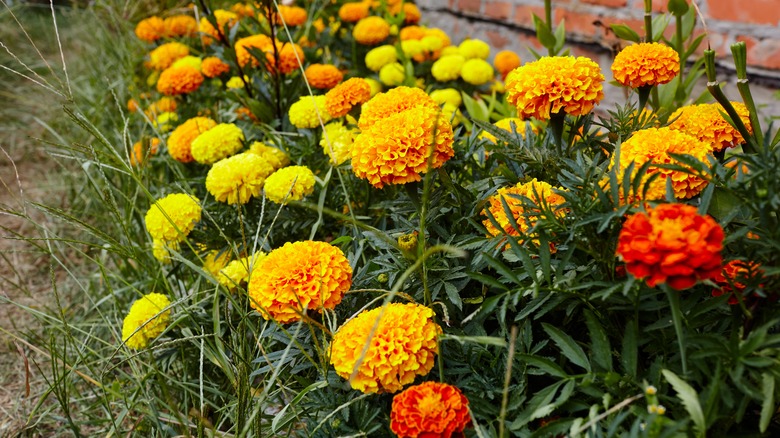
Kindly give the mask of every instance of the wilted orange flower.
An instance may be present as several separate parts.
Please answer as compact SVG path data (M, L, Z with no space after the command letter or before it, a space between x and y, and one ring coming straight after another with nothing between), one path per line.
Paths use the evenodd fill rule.
M130 157L130 162L132 166L142 166L149 156L157 154L160 141L158 138L152 138L147 142L139 141L133 144L133 151Z
M158 80L157 85L157 90L163 94L168 95L177 95L190 93L198 89L204 80L203 76L196 68L186 65L167 68L163 71Z
M763 274L759 264L753 261L731 260L722 266L722 268L714 278L715 281L719 287L712 290L712 296L717 297L725 294L729 294L728 304L735 305L739 303L739 299L738 295L742 295L747 286L744 282L751 282L758 278Z
M177 60L189 55L189 48L184 44L177 42L170 42L161 45L152 51L150 53L150 59L149 66L154 69L162 71L168 68Z
M198 22L191 16L181 14L183 15L176 15L165 18L164 22L165 30L165 36L170 37L190 37L195 35L198 31Z
M363 78L351 78L335 87L326 93L326 111L334 118L343 116L350 112L354 106L366 102L370 99L370 85Z
M509 73L506 78L507 101L515 105L518 110L518 117L525 119L529 117L545 120L561 111L576 116L587 114L604 96L602 83L604 78L597 63L585 57L550 57L546 56L517 68Z
M389 8L390 14L395 15L399 15L402 9L405 15L404 22L406 24L415 24L419 22L421 18L421 14L420 11L416 5L412 3L404 2L406 3L398 3Z
M210 78L214 78L226 73L230 71L230 66L218 58L213 56L204 59L201 64L201 68L202 74L206 77Z
M611 68L615 79L621 84L634 88L664 84L669 82L680 72L680 62L678 53L670 47L659 43L642 43L629 46L623 49L615 58Z
M276 14L276 20L279 25L285 23L289 26L298 26L304 24L307 19L307 11L303 8L295 6L278 5L278 14Z
M164 20L157 16L153 16L140 21L135 28L135 33L138 38L146 42L151 43L163 37L165 33L165 27Z
M672 121L669 128L687 133L710 145L712 151L719 152L726 148L730 148L744 143L745 141L737 129L732 126L722 117L721 112L726 112L719 103L693 105L681 107L668 118ZM749 112L746 106L739 102L731 102L748 131L752 133L752 126L749 120Z
M304 309L315 310L321 313L323 309L332 309L340 303L345 292L349 290L352 280L352 269L349 262L340 249L325 242L304 241L300 242L289 242L269 253L259 264L249 281L248 290L251 306L259 312L263 318L275 320L280 323L298 322Z
M423 106L435 109L439 108L435 101L421 89L402 86L391 89L385 93L380 93L364 104L361 110L361 115L358 124L361 130L366 130L380 120L391 116L403 111L420 106Z
M236 57L241 68L251 62L253 66L259 66L259 61L250 53L249 48L255 48L262 52L268 52L273 50L272 40L267 36L263 34L258 34L238 39L235 44Z
M369 10L369 5L364 2L349 2L343 4L340 8L338 14L341 21L348 23L354 23L368 16Z
M201 17L199 24L199 31L202 35L202 39L203 43L208 45L215 39L220 40L220 33L224 33L225 27L231 28L238 23L239 17L235 12L233 12L221 9L213 10L213 14L219 28L218 31L211 23L207 17Z
M360 20L355 26L353 30L353 36L358 43L365 45L375 45L382 42L389 36L390 30L390 25L383 18L376 16L370 16Z
M191 152L191 142L202 133L207 131L217 125L215 121L206 117L194 117L179 125L171 134L167 141L167 146L169 154L176 160L184 163L188 163L194 161Z
M508 74L513 70L521 65L521 60L519 56L513 51L505 50L497 53L494 59L494 66L496 69L502 76L505 79Z
M664 283L677 290L689 289L699 281L715 278L721 272L721 251L723 247L724 232L715 220L709 216L699 215L696 207L684 204L661 204L646 212L638 212L628 217L619 234L617 253L626 264L627 271L639 279L645 279L649 287Z
M622 143L620 150L620 158L618 174L618 181L623 181L625 171L632 162L634 163L634 172L631 177L633 179L639 167L648 162L656 164L679 164L669 154L686 154L706 163L709 150L708 145L687 134L667 128L650 128L636 131L630 138ZM653 200L664 199L666 192L666 179L671 177L675 198L680 199L687 199L699 194L708 183L699 176L690 174L682 171L651 166L643 179L643 185L657 172L661 176L653 180L650 184L644 198L646 200ZM612 157L612 167L616 165L616 156Z
M333 337L330 361L338 375L349 380L354 371L355 376L350 381L352 388L365 393L393 393L401 390L403 386L413 382L417 375L426 375L433 367L435 356L438 352L437 337L443 330L432 320L434 313L430 308L416 304L389 303L386 307L364 311L344 324ZM369 338L378 319L377 327L373 332L373 337ZM368 348L366 354L362 354L366 344Z
M458 388L449 384L429 381L408 388L394 397L392 404L390 428L400 438L414 438L427 436L446 437L462 436L463 430L471 424L471 419L468 407L468 400Z
M313 64L305 69L304 75L311 86L320 89L330 89L336 86L343 78L343 74L336 66L329 64Z

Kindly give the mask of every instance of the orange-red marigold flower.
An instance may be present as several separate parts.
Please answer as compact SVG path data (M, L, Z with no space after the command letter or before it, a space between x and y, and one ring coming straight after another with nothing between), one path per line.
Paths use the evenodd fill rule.
M371 16L362 19L356 24L353 30L353 36L358 43L365 45L375 45L385 40L390 35L390 24L381 17L375 16Z
M329 64L320 64L313 64L306 68L304 74L310 85L319 89L330 89L336 86L343 78L343 74L336 66Z
M267 52L272 51L272 40L267 36L263 34L258 34L242 38L236 41L235 46L236 55L239 65L242 67L251 62L253 66L258 66L259 62L257 58L255 58L249 50L251 48L257 49L262 52Z
M677 290L687 289L695 285L698 281L715 278L721 271L721 251L723 247L724 233L721 227L712 217L699 215L695 206L676 204L660 204L646 212L638 212L628 217L619 234L617 253L626 264L627 271L639 279L645 279L649 287L664 283Z
M716 297L726 294L729 294L728 304L735 305L739 303L738 295L742 295L747 286L745 283L749 283L762 275L762 271L758 263L750 261L735 260L731 260L724 264L714 279L719 287L712 290L712 295Z
M336 86L326 93L326 110L333 118L341 117L350 112L355 105L361 104L367 102L371 96L371 88L367 81L362 78L352 78Z
M680 62L678 53L670 47L659 43L641 43L628 46L615 57L611 69L616 80L623 85L634 88L669 83L680 72Z
M505 50L497 53L494 59L494 66L498 72L502 75L502 78L506 78L509 72L510 72L521 65L521 60L519 56L513 51Z
M183 66L171 67L163 71L157 83L157 90L166 95L177 95L190 93L198 89L204 80L203 75L195 68L184 64Z
M400 438L413 438L431 436L447 438L461 435L465 428L471 424L467 398L457 387L444 383L429 381L408 388L394 397L392 404L390 428Z

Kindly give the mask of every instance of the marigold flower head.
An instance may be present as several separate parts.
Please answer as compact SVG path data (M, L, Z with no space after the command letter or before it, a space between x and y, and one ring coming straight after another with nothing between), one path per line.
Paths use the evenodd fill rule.
M735 260L731 260L721 266L723 267L713 279L719 287L712 290L712 296L717 297L725 294L729 295L728 303L732 305L739 304L739 298L748 286L746 283L751 283L762 276L763 271L758 263L751 261Z
M489 45L483 41L478 39L468 39L459 44L459 53L468 60L476 58L485 60L489 57L490 51Z
M212 164L220 160L233 155L240 150L243 146L244 135L242 130L234 124L221 123L217 125L200 135L191 142L191 153L194 159L200 163L205 164Z
M152 121L152 125L161 132L164 133L168 132L172 128L172 124L178 121L178 115L173 112L164 112L157 115L156 118Z
M366 130L380 120L391 116L397 113L420 106L424 106L434 109L438 109L436 102L421 89L402 86L394 88L385 93L379 93L362 106L360 119L358 125L361 130Z
M210 118L204 117L194 117L181 124L172 132L167 141L168 153L176 160L184 163L188 163L194 160L191 153L191 144L199 135L216 126L216 122Z
M372 71L377 72L386 65L393 63L397 61L397 55L396 48L391 45L382 45L371 50L366 54L365 59L366 66Z
M386 307L364 311L344 324L333 337L330 361L338 375L348 380L356 372L350 383L353 389L366 393L394 393L413 382L416 376L424 376L433 368L435 356L438 352L437 338L442 331L440 326L433 321L434 312L429 308L416 304L389 303ZM369 338L377 320L379 320L373 337ZM362 352L367 344L368 348L364 356Z
M123 341L128 348L138 350L145 348L151 341L164 331L168 324L171 312L170 309L166 309L171 304L169 299L165 295L158 293L149 293L134 302L131 307L129 312L123 321L122 336Z
M140 21L135 28L135 33L138 38L146 42L151 43L161 38L165 35L165 25L164 20L157 16L153 16Z
M154 202L145 215L145 223L147 230L152 238L164 242L180 242L186 237L200 220L202 211L199 199L189 194L177 193L168 195Z
M407 26L403 28L399 31L399 38L401 41L412 40L422 40L426 35L426 29L419 26L413 25L411 26Z
M616 155L612 160L612 166L618 165L618 181L623 181L625 171L633 161L634 171L631 177L633 181L639 167L648 162L656 164L667 164L678 163L669 154L685 154L690 155L702 162L706 162L709 151L708 145L687 134L667 128L650 128L636 131L630 138L622 143L620 150L620 162L616 163ZM660 176L651 182L645 195L644 200L653 200L664 199L666 192L666 179L670 178L676 199L686 199L698 195L708 183L699 176L678 170L650 167L643 179L643 186L653 175L659 172Z
M403 10L404 16L404 23L408 25L411 24L415 24L419 22L421 18L421 13L418 7L413 3L404 2L406 3L398 3L389 8L390 14L395 15L399 15Z
M347 127L341 122L331 122L325 126L319 145L323 148L324 153L330 157L331 164L335 165L339 165L347 160L351 158L351 147L354 142L356 131Z
M401 42L401 48L404 54L408 58L413 58L417 61L419 55L421 54L426 50L422 42L418 40L406 40Z
M189 55L189 48L184 44L177 42L169 42L159 46L150 52L150 60L149 64L151 68L162 71L171 66L175 61L188 55Z
M156 260L157 260L162 264L171 264L171 250L178 251L180 246L178 242L165 242L157 239L153 239L152 248L152 253Z
M420 174L441 166L454 155L453 145L453 134L451 125L438 107L418 106L394 114L380 120L361 132L352 147L352 165L355 175L368 181L377 188L382 188L386 184L401 184L421 180ZM432 154L431 166L428 159Z
M247 17L251 17L255 16L256 11L251 2L245 3L236 3L231 7L231 11L235 13L240 17L244 18Z
M203 270L207 272L215 278L218 278L220 272L231 260L231 251L210 250L203 258Z
M451 55L443 56L436 61L434 63L431 68L431 72L433 76L437 81L444 82L456 80L459 78L463 67L466 61L464 57L458 54L456 55Z
M507 101L518 107L518 116L524 119L532 117L545 121L561 111L576 116L587 114L604 96L602 83L604 78L597 63L585 57L543 57L538 60L527 63L509 73L506 78Z
M130 113L134 113L138 111L139 107L139 105L138 101L132 98L127 101L127 108Z
M305 95L300 97L298 101L291 106L288 113L291 124L298 128L315 128L320 126L320 121L324 124L333 119L327 110L326 98L324 95L314 96Z
M353 30L353 36L358 43L365 45L374 45L382 42L390 35L390 25L383 18L376 16L369 16L358 21Z
M514 124L516 133L525 138L526 124L522 119L518 118L504 118L494 123L493 125L506 131L512 134L512 125ZM482 131L477 138L485 138L494 143L498 142L497 141L496 137L490 133L486 131Z
M494 59L494 66L498 72L502 75L502 78L505 78L507 74L513 70L521 65L521 59L515 52L506 50L497 53Z
M250 146L249 152L259 156L276 170L288 165L290 162L288 155L280 149L269 146L261 142L255 141Z
M392 404L390 428L400 438L414 438L426 436L449 437L460 436L466 427L472 423L468 407L468 400L458 388L449 384L430 381L408 388L394 397Z
M455 107L459 107L462 103L462 99L460 91L454 88L447 88L445 89L441 89L435 90L430 93L430 96L438 105L449 104Z
M215 39L220 40L220 33L224 33L225 28L231 28L237 24L240 17L234 12L221 9L213 10L213 14L219 28L219 31L213 26L207 17L201 17L199 24L199 31L202 35L202 41L208 45Z
M712 217L699 215L695 206L681 204L661 204L645 212L638 212L628 217L619 234L617 253L626 264L627 271L639 279L645 279L648 286L652 287L664 283L677 290L689 289L699 281L715 278L721 270L721 251L723 247L724 233L721 227Z
M162 72L157 82L157 90L163 94L168 95L174 95L187 94L196 91L204 81L203 75L196 69L190 66L180 66L168 68Z
M230 290L233 290L242 284L248 282L251 275L255 273L262 260L267 256L263 251L258 251L250 256L244 257L229 262L225 267L220 270L218 278L219 283Z
M256 49L262 52L272 52L273 48L273 43L269 36L262 34L258 34L238 39L235 44L236 57L240 66L243 67L251 62L252 66L258 66L260 61L251 54L249 49Z
M352 269L347 259L339 248L325 242L309 241L287 243L283 246L272 251L261 261L257 270L249 281L248 290L251 305L266 319L272 319L284 324L300 320L304 309L315 310L321 313L323 309L332 309L340 303L345 292L349 290L352 282Z
M292 43L283 43L279 51L279 60L278 71L283 74L289 74L300 68L304 59L304 53L302 49L298 44ZM269 68L274 69L275 67L272 53L268 53L269 61Z
M338 12L340 20L346 23L354 23L368 16L369 12L369 5L365 2L350 2L342 4Z
M308 16L306 9L298 6L289 6L280 4L278 7L278 14L276 14L276 22L280 25L285 24L288 26L299 26L307 22L306 21Z
M477 58L466 60L461 69L460 75L463 80L473 85L482 85L494 79L494 71L492 66L487 61Z
M139 141L133 144L133 151L130 157L130 164L133 166L142 166L150 156L157 154L160 141L158 138L152 138L147 142Z
M672 48L660 43L642 43L631 45L625 48L616 56L611 68L615 79L621 84L634 88L664 84L669 82L680 72L680 62L678 53Z
M200 72L202 65L202 59L195 56L189 55L181 58L173 62L172 67L181 66L185 65L190 66L194 68Z
M228 157L216 162L208 172L205 184L208 191L214 196L217 201L229 204L245 204L253 197L259 196L266 178L274 172L274 168L265 160L258 155L247 152Z
M165 18L164 23L165 31L165 35L172 38L181 37L190 37L195 35L198 31L198 23L192 16L180 14L181 15L175 15Z
M244 88L244 81L241 77L237 76L232 76L225 84L226 88L234 90L239 90ZM246 75L244 76L245 80L249 78Z
M159 99L151 104L144 112L150 119L154 119L160 114L166 112L176 112L178 105L175 98L164 96Z
M744 143L745 141L739 131L726 121L720 113L725 111L719 103L693 105L681 107L668 118L673 121L668 127L689 134L710 145L712 152L718 152ZM737 102L731 102L748 131L752 133L752 126L749 120L749 112L744 104Z
M291 200L298 201L314 192L315 178L313 172L308 168L304 166L289 166L278 170L267 178L265 184L265 193L267 198L273 202L279 204L283 204Z
M380 69L379 76L380 80L384 85L391 86L395 86L399 85L403 83L406 77L404 66L397 62L395 62L384 66Z
M313 64L306 68L304 75L311 86L320 89L330 89L336 86L343 78L343 74L336 66L329 64Z
M361 104L367 102L371 96L371 88L368 82L362 78L351 78L328 91L325 96L325 110L333 117L342 117L349 113L355 105Z
M201 68L202 74L206 77L210 78L214 78L222 75L230 71L230 66L217 57L212 56L204 59L201 64Z
M451 40L447 34L442 29L436 28L425 28L425 37L423 37L423 42L429 37L434 37L440 40L440 47L432 50L439 50L439 48L445 48L451 45Z
M418 240L419 231L413 231L412 233L404 234L398 237L398 240L397 240L399 248L405 251L416 251L418 247L419 239Z

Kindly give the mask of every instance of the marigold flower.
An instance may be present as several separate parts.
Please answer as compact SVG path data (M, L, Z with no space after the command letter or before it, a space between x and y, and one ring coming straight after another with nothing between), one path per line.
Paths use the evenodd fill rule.
M132 98L127 101L127 108L130 113L134 113L138 111L139 107L139 105L138 101Z
M176 112L178 105L175 98L164 96L159 99L151 104L144 112L150 119L154 119L160 114L167 112Z
M419 8L413 3L398 3L389 8L390 14L395 15L399 15L403 9L404 17L404 24L415 24L419 22L421 18L421 14Z
M218 278L219 283L230 290L233 290L242 284L247 283L250 279L250 275L253 274L262 261L267 255L261 251L257 251L252 255L234 260L229 262L225 267L220 270Z
M267 198L273 202L279 204L283 204L291 200L298 201L314 192L315 178L313 172L308 168L304 166L289 166L278 170L267 178L265 184L265 193Z
M615 79L623 85L635 88L669 83L680 72L680 62L678 53L670 47L659 43L641 43L631 45L623 49L615 58L611 68Z
M494 59L494 66L498 72L502 75L502 78L506 78L507 74L513 70L521 65L521 59L515 52L506 50L497 53Z
M364 104L361 110L361 116L358 125L361 130L366 130L380 120L391 116L403 111L420 106L423 106L438 110L438 106L435 101L423 91L417 88L413 88L402 86L390 90L385 93L380 93Z
M460 77L461 71L466 61L464 57L458 54L456 55L451 55L443 56L436 61L434 63L431 68L431 72L433 76L437 81L444 82L456 80Z
M349 2L343 4L338 11L339 18L346 23L354 23L368 16L369 12L369 5L364 2Z
M315 88L322 89L330 89L336 86L343 78L343 74L336 66L328 64L313 64L306 68L304 74L309 84Z
M179 125L171 134L167 141L168 153L176 160L184 163L188 163L194 160L191 153L191 144L199 135L216 126L216 122L210 118L204 117L194 117Z
M300 97L298 101L291 106L288 112L290 123L299 128L314 128L319 127L321 123L328 123L332 118L327 109L326 98L324 95L314 96L305 95Z
M468 407L468 400L458 388L449 384L430 381L408 388L394 397L392 404L390 428L400 438L414 438L426 436L449 437L461 436L464 429L472 423Z
M264 319L272 319L283 324L299 321L305 309L314 310L321 313L323 309L332 309L340 303L345 292L349 290L352 280L352 269L349 262L340 249L325 242L304 241L300 242L288 242L283 246L272 251L261 260L248 285L248 291L251 306L259 312Z
M739 303L739 296L742 296L747 286L745 283L750 283L761 277L763 272L759 264L753 261L731 260L722 266L722 268L713 279L719 287L712 290L712 296L717 297L725 294L729 295L728 304L735 305Z
M430 93L430 96L438 105L449 104L457 108L462 104L462 100L461 93L459 90L452 88L447 88L445 89L441 89L435 90Z
M203 75L196 69L190 66L179 66L169 68L163 71L157 82L157 90L163 94L168 95L172 95L187 94L196 91L204 81Z
M194 159L200 163L205 164L212 164L222 159L233 155L243 147L244 134L240 128L234 124L221 123L217 125L200 135L192 141L191 148L191 153Z
M473 85L482 85L494 79L494 71L492 66L487 61L477 58L466 60L461 69L460 75L463 80Z
M399 38L401 41L412 40L419 40L423 39L426 35L426 29L419 26L414 25L410 26L407 26L401 29L399 33Z
M442 29L436 28L425 28L425 35L423 38L424 43L426 40L431 41L430 37L436 37L439 41L438 46L439 47L431 50L437 50L445 48L451 45L451 41L449 37Z
M585 57L543 57L536 61L530 62L510 72L506 78L507 101L518 107L518 116L524 119L532 117L545 121L561 111L576 116L587 114L604 96L602 83L604 78L597 63Z
M279 62L278 69L281 74L289 74L301 67L301 63L304 59L304 53L302 49L298 44L292 43L283 43L279 51ZM269 57L269 68L274 69L275 67L272 53L267 53L267 57Z
M354 142L356 131L348 128L341 122L331 122L325 126L319 145L323 148L324 153L330 157L331 164L335 165L339 165L351 158L351 147Z
M371 96L371 88L368 82L362 78L351 78L328 91L325 96L325 108L328 114L335 118L344 116L350 112L355 105L361 104L367 102Z
M232 76L225 84L226 88L236 90L243 89L244 87L244 82L241 77L237 76ZM245 80L249 83L248 79L249 79L246 75L244 76Z
M177 60L189 55L189 48L184 44L177 42L170 42L161 45L150 52L150 60L149 64L151 68L162 71L168 68Z
M390 86L395 86L399 85L403 83L406 77L404 66L397 62L383 66L379 73L379 77L381 82L385 85Z
M171 264L171 250L179 251L179 242L165 242L157 239L153 239L152 248L152 253L155 258L162 264Z
M202 210L198 198L188 194L178 193L168 195L154 202L145 215L145 223L147 230L152 238L164 242L180 242L189 234L201 217Z
M133 303L128 314L123 321L122 334L123 341L128 348L138 350L145 348L151 341L164 331L168 324L171 312L170 309L166 309L171 304L169 299L165 295L158 293L148 293Z
M220 202L225 202L230 205L235 204L245 204L253 197L259 196L267 177L274 173L274 168L265 160L258 155L247 152L228 157L216 162L208 172L205 183L207 190Z
M434 313L430 308L416 304L389 303L385 308L378 308L364 311L344 324L333 337L330 361L338 375L348 380L356 372L350 383L353 389L366 393L393 393L401 390L403 386L413 382L416 376L424 376L433 368L435 356L438 352L437 337L442 332L441 327L432 320ZM369 345L365 355L362 354L366 345ZM376 323L377 326L373 333L373 337L369 338Z
M419 106L398 112L375 123L362 131L355 140L351 150L353 172L360 178L366 179L377 188L382 188L386 184L404 184L408 182L421 180L420 174L441 166L454 155L452 126L438 107ZM431 166L428 159L432 154Z
M634 162L634 172L631 176L632 181L639 167L648 162L656 164L667 164L678 163L669 154L685 154L690 155L702 162L706 162L709 149L708 145L687 134L667 128L650 128L637 131L627 140L622 143L620 150L620 162L616 163L616 155L612 159L612 166L618 165L618 181L623 181L625 170ZM677 199L686 199L698 195L708 183L699 176L677 170L654 167L650 167L643 179L643 185L656 173L661 175L650 183L644 198L646 200L656 200L665 198L666 188L666 179L671 178L673 191Z
M207 253L203 259L203 270L207 272L215 278L218 278L220 272L231 260L231 251L226 251L212 250Z
M693 105L681 107L668 118L673 121L668 127L693 136L708 144L713 152L718 152L744 143L745 141L739 131L726 121L720 113L725 111L719 103ZM749 120L749 112L746 106L739 102L731 102L748 131L752 133L752 126Z
M213 14L219 28L218 31L211 23L207 17L201 17L199 24L199 31L202 35L202 41L208 45L215 39L220 40L220 33L224 33L225 28L231 28L238 23L239 17L235 12L233 12L221 9L213 10Z
M698 214L696 207L683 204L661 204L646 212L638 212L628 217L619 234L617 253L626 264L627 271L639 279L645 279L648 286L652 287L664 283L677 290L689 289L699 281L715 278L721 270L721 251L723 247L724 232L718 223L710 216Z
M151 156L157 154L160 141L158 138L152 138L147 142L139 141L133 144L133 151L130 157L130 164L133 166L140 166L144 164L150 155Z
M518 118L504 118L494 123L493 125L506 131L512 134L512 123L515 127L515 131L524 138L525 138L526 123L522 119ZM494 143L498 142L497 141L496 137L490 133L486 131L482 131L477 138L485 138Z
M276 16L276 23L280 25L285 24L288 26L299 26L307 22L306 21L308 16L306 9L298 6L290 6L279 4Z
M371 70L378 73L385 65L391 64L397 61L397 55L396 48L391 45L382 45L371 50L366 54L365 59L366 66Z
M389 36L390 30L390 25L383 18L376 16L369 16L358 21L353 30L353 36L358 43L365 45L374 45L382 42Z
M217 57L212 56L204 59L201 64L201 68L202 74L206 77L210 78L214 78L226 73L230 72L230 66Z
M151 43L163 37L165 33L165 27L164 20L157 16L153 16L140 21L135 28L135 33L138 38L146 42Z
M401 48L404 54L408 58L419 59L417 56L421 54L426 50L422 42L418 40L406 40L401 42Z
M413 231L412 233L400 235L397 240L399 248L405 251L416 251L418 247L418 239L419 231Z
M262 52L271 52L273 49L273 43L269 36L262 34L258 34L238 39L235 44L236 57L240 66L243 67L251 62L253 66L259 66L259 61L250 53L250 49L256 49Z
M190 66L194 68L200 72L202 65L202 59L195 56L189 55L178 59L178 60L174 61L171 67L185 66Z
M248 17L253 17L256 13L255 9L252 4L252 1L247 3L236 3L231 7L231 11L237 14L238 16L243 18Z
M182 15L176 15L165 18L164 22L165 32L165 36L170 37L190 37L195 35L198 31L198 23L192 16L180 14Z
M173 112L164 112L157 115L155 119L152 121L152 125L161 132L165 133L171 130L173 123L178 122L178 115Z
M290 162L288 155L280 149L273 147L271 147L261 142L256 141L251 144L248 152L255 154L259 156L276 170L288 165Z
M459 44L459 53L467 60L476 58L486 60L489 56L490 52L490 48L488 44L478 39L468 39Z

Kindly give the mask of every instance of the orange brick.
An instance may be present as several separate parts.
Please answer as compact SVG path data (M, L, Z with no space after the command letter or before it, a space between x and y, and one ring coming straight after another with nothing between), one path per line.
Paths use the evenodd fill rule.
M480 14L481 0L460 0L458 3L458 9L463 12L467 13Z
M652 0L652 12L667 12L667 6L668 0ZM634 4L634 8L644 11L644 1L640 0L636 2ZM687 1L690 3L690 0Z
M775 70L780 70L780 40L772 39L765 39L756 44L748 53L748 64L751 66L755 66Z
M708 0L709 17L719 20L756 24L771 25L778 25L780 22L780 5L777 0L751 0L747 2L743 0Z
M584 3L604 6L616 8L625 7L627 3L627 0L583 0Z
M490 30L486 31L487 42L492 48L497 49L501 49L505 47L511 41L506 37L506 33L499 32Z
M543 6L536 6L518 5L515 6L513 22L517 25L524 28L534 29L532 14L535 14L541 18L544 18L545 11Z
M593 42L608 46L615 44L618 40L610 28L610 24L625 24L641 35L644 33L644 22L640 19L619 19L612 17L586 13L580 13L558 8L555 12L555 21L565 20L567 33L574 33L589 42Z
M508 20L512 11L512 5L507 1L500 1L496 2L495 1L491 2L487 2L485 6L484 13L487 17L497 20Z

